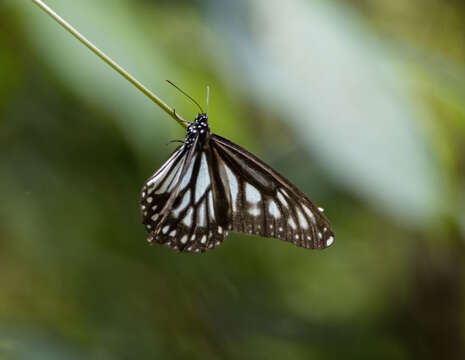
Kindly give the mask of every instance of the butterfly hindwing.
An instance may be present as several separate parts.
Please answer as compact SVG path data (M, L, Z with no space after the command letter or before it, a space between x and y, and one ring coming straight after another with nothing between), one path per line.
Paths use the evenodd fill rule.
M177 159L176 152L155 175L150 178L142 190L146 192L146 198L142 200L142 210L147 210L147 214L144 213L144 222L149 231L148 242L157 242L166 245L183 252L202 252L220 245L227 234L227 229L218 225L214 209L213 192L206 152L193 152L190 158L188 152L181 153ZM149 205L147 196L151 195L156 194ZM173 175L175 171L182 172L182 176ZM165 193L157 194L157 189L165 190ZM150 204L157 203L157 207L153 209ZM178 182L173 184L173 178ZM172 200L169 205L170 196ZM154 187L154 191L149 192Z
M186 160L187 150L183 147L176 149L170 157L158 171L148 179L142 189L141 200L141 209L143 218L143 222L149 232L153 231L161 220L161 211L165 206L172 192L175 188L181 174L182 169Z

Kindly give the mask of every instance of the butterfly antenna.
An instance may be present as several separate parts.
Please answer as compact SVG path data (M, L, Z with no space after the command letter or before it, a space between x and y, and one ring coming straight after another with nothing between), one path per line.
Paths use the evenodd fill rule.
M194 104L198 106L201 111L201 113L205 113L204 112L202 108L196 100L194 99L184 91L176 85L169 80L166 80L169 84L173 86L184 95L191 100Z
M206 91L206 113L208 114L209 105L210 93L210 88L207 84Z

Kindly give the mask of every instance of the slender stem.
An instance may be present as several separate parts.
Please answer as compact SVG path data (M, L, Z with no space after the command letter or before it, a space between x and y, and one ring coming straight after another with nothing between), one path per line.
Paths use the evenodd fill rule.
M175 120L182 126L185 127L187 122L180 117L174 110L152 92L149 90L131 75L94 45L63 19L40 0L31 0L56 21L89 49L130 82Z

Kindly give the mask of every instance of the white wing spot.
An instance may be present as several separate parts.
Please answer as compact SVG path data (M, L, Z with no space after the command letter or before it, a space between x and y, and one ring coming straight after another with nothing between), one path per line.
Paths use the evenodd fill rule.
M316 223L314 214L313 213L310 209L305 206L302 206L304 211L308 216L312 222L313 223L315 224Z
M248 201L255 204L261 201L261 195L259 191L254 187L248 183L246 183L245 192L247 201Z
M176 230L172 230L169 234L169 236L170 236L174 237L176 234Z
M181 243L184 244L186 243L188 239L188 235L184 235L180 240Z
M283 228L281 227L280 226L278 230L281 232L283 231Z
M155 211L157 207L157 205L153 205L155 206L152 206L152 210L154 210Z
M206 160L206 156L203 152L201 159L200 169L199 170L197 180L195 192L195 202L197 202L204 194L208 187L210 183L210 179L209 175L207 162Z
M273 225L268 226L271 228L269 229L273 229Z
M222 242L218 241L216 242L216 246L220 245L221 243Z
M221 226L218 226L218 233L221 234L223 233L223 230Z
M306 219L303 214L300 210L301 209L296 208L296 210L298 218L299 223L302 227L304 229L308 229L308 225L309 225Z
M190 190L187 190L184 195L181 202L177 208L173 210L174 215L177 217L178 217L181 212L188 206L190 199Z
M145 204L144 206L143 204L141 207L142 210L145 210L146 208Z
M194 241L196 236L197 235L193 234L190 239L192 241Z
M274 218L279 219L281 216L281 214L276 204L273 200L270 200L269 205L269 209L268 209L270 213Z
M200 242L203 244L205 244L207 239L206 235L203 235Z
M260 215L261 211L260 210L257 206L252 206L248 211L252 216L256 216Z
M318 237L321 241L322 237L322 233L320 232L318 232Z
M239 192L238 187L238 183L236 177L229 168L225 165L224 164L225 171L228 179L229 187L231 192L231 196L232 206L233 211L236 211L237 208L236 204L238 192Z
M320 212L324 212L324 209L322 207L318 207L318 209Z
M154 221L156 221L159 216L159 214L155 214L153 215L152 215L151 219Z
M147 200L148 203L150 203L154 200L153 199L152 197L148 197Z
M148 225L147 223L146 228L150 230L152 227L149 223Z
M145 191L143 192L142 193L142 197L143 199L146 195Z
M169 229L169 227L167 224L164 228L163 226L162 233L165 234L168 232Z
M291 217L289 217L288 222L289 224L292 228L293 229L295 230L297 227L297 226L293 218Z
M193 210L190 206L183 220L183 223L187 225L189 228L192 224Z
M297 240L299 239L299 235L297 233L295 236L296 241Z
M334 241L334 237L332 236L331 236L327 239L326 244L327 248L328 247L332 245Z

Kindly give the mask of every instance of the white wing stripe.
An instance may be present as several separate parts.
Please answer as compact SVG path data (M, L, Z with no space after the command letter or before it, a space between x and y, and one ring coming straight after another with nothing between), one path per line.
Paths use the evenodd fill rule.
M175 168L173 168L171 172L166 178L161 181L163 181L161 186L155 191L155 195L156 194L164 193L168 191L173 187L180 175L185 159L181 159L183 160L179 161Z
M231 194L232 208L233 212L237 210L237 206L236 203L239 190L238 183L236 177L229 168L228 166L224 165L224 167L227 177L230 190Z
M301 213L300 209L296 208L296 212L298 217L298 221L300 225L303 229L308 229L309 224L308 223L302 212Z
M177 218L181 212L188 206L190 199L190 190L187 190L183 197L181 202L179 206L175 209L173 211L174 214Z
M311 222L315 224L316 222L315 217L313 213L310 209L306 208L308 207L304 205L303 207L302 205L302 207L304 211L308 216L310 218Z
M187 212L183 220L183 223L189 227L192 225L193 210L192 207L190 207Z
M213 201L212 191L210 190L208 194L209 208L209 214L211 219L214 220L215 220L215 212L214 208Z
M200 168L198 173L196 186L195 193L195 202L197 203L198 201L204 194L210 184L210 178L205 154L203 153L201 157L201 161Z
M180 190L182 190L189 184L192 174L193 169L195 162L196 155L194 155L188 169L181 182L180 186Z
M281 216L281 214L276 204L273 200L270 200L268 209L270 213L274 218L279 219Z
M291 226L293 230L296 230L297 228L297 226L293 218L291 217L293 216L289 216L288 222L290 226Z
M288 204L287 201L280 191L278 189L277 194L277 196L278 198L285 207L288 208Z
M206 222L205 203L206 202L202 201L199 206L197 210L197 225L200 227L205 227L207 223Z

